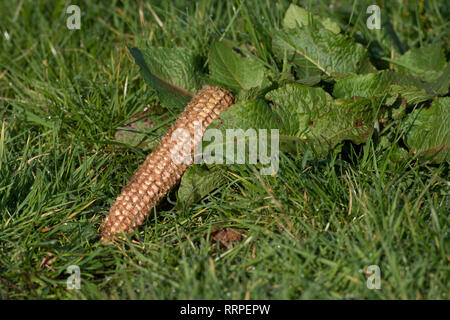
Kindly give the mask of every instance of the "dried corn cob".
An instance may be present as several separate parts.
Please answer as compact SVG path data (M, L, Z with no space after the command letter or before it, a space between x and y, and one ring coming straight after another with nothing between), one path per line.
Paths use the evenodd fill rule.
M146 159L117 198L109 213L101 227L102 241L109 241L114 239L116 233L127 233L142 224L149 212L181 177L190 164L177 162L173 158L174 150L181 150L186 140L173 138L173 133L180 129L185 129L190 136L191 148L189 156L193 154L194 149L201 140L205 130L218 115L233 103L233 96L227 91L218 87L205 86L192 99L180 116L167 133L160 141L156 148ZM200 134L194 131L199 129L194 125L195 121L200 124Z

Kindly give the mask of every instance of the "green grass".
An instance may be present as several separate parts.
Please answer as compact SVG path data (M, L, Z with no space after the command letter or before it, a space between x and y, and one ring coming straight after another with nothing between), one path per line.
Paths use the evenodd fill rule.
M77 1L82 10L81 30L67 30L65 9L71 1L7 1L0 4L0 299L101 299L105 298L188 299L449 299L449 174L447 166L428 165L413 157L397 162L391 161L392 150L371 141L359 149L348 144L348 151L330 154L326 159L319 160L307 155L281 155L279 173L275 176L259 176L252 166L229 166L228 183L185 210L175 210L176 190L172 191L131 239L111 246L99 243L99 226L120 190L146 155L143 150L120 144L114 140L115 132L135 114L157 103L155 95L142 79L126 46L147 46L186 47L203 56L207 56L211 42L222 37L248 44L259 53L258 58L276 73L282 71L282 65L276 62L270 49L270 33L279 27L289 2L251 1L197 1L185 6L182 1L123 2L113 1L108 5L92 4L88 1ZM448 8L443 1L432 0L402 5L402 1L385 1L382 13L390 22L401 45L411 47L448 38ZM339 22L344 31L370 47L372 56L385 56L395 44L393 33L371 32L365 27L366 6L362 1L299 3ZM221 248L210 236L211 229L230 227L245 230L245 239L230 249ZM76 264L81 268L81 290L66 291L67 267ZM381 268L381 290L368 290L365 271L372 264ZM165 110L170 121L178 115L172 110Z

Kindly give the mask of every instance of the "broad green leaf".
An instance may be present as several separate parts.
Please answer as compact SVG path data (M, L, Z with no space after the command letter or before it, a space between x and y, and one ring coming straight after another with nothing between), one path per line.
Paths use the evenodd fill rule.
M311 19L315 22L319 24L319 27L323 27L327 29L336 34L340 32L340 28L338 24L334 22L329 18L323 18L317 15L313 15L308 11L303 8L298 6L294 4L290 4L290 5L285 14L283 21L283 27L288 29L295 28L303 26L309 26Z
M258 137L259 129L267 129L267 133L270 141L270 129L278 129L281 133L281 120L278 114L274 112L266 101L260 98L239 102L220 114L219 119L215 121L211 124L210 128L215 128L221 130L223 138L219 141L210 139L214 141L204 143L204 146L208 146L210 148L219 148L219 151L225 156L227 143L237 144L243 141L246 146L246 150L248 151L249 136L253 131ZM231 129L242 130L241 135L237 136L233 139L227 140L227 130ZM227 155L227 157L232 156L236 158L237 154L236 148L233 155Z
M427 85L427 91L433 94L438 95L446 95L448 92L449 87L450 83L450 64L447 63L447 67L442 72L441 76L434 81L428 84Z
M270 90L273 83L267 77L267 73L266 75L261 83L258 87L254 87L248 90L241 90L235 94L235 101L239 102L242 101L252 100L259 97L264 96L264 94Z
M413 86L396 85L392 85L389 89L389 95L392 97L396 97L398 96L402 98L406 104L416 105L416 104L432 99L433 95L426 93L424 89L418 89L417 87Z
M297 152L297 145L303 152L308 145L314 147L317 155L323 155L344 140L350 140L356 143L365 142L369 136L373 126L374 110L370 99L341 99L335 100L321 88L315 88L295 83L267 92L265 98L273 103L269 104L260 98L236 104L220 115L220 120L214 123L223 131L227 129L241 129L245 131L249 129L278 129L280 136L280 149L289 152ZM218 143L225 144L225 140Z
M280 125L283 134L291 136L306 138L305 133L309 131L310 124L332 108L333 101L331 96L321 88L316 88L298 84L288 84L278 89L273 90L266 94L266 99L274 103L274 111L280 120Z
M211 49L209 58L210 79L228 89L238 92L241 90L249 90L253 88L261 86L264 78L264 66L256 60L248 58L242 57L231 48L220 42L215 41Z
M450 97L435 99L429 108L420 108L409 114L404 124L407 131L406 140L408 146L414 154L419 154L424 158L436 163L450 161Z
M408 75L398 72L388 70L384 70L376 73L371 73L360 75L350 75L344 78L337 80L333 90L333 95L338 98L350 98L355 96L364 97L371 97L377 95L384 95L389 87L394 84L405 86L415 86L420 89L425 88L424 84L418 80Z
M380 72L378 73L371 73L360 75L351 75L345 78L337 80L334 86L333 91L333 96L337 98L367 97L384 94L386 89L390 84L385 72Z
M274 103L274 108L283 108L276 112L281 115L283 131L290 135L298 136L314 146L317 153L322 154L328 151L344 140L350 140L358 144L366 141L372 131L374 119L374 109L369 99L362 98L358 99L340 99L334 100L324 91L320 88L313 88L296 84L290 84L270 92L265 97Z
M165 115L166 111L161 105L156 105L133 116L126 125L117 129L114 140L129 146L142 148L144 150L150 149L154 147L159 137L163 136L166 132L168 127L172 121Z
M334 77L351 74L359 73L363 73L374 70L369 61L366 50L362 45L355 43L350 39L343 35L334 33L326 29L320 29L312 27L304 27L297 29L278 30L275 34L272 41L273 49L278 58L283 59L286 52L288 59L292 60L301 73L300 77L311 76L324 73L325 75Z
M147 132L151 131L154 125L149 121L137 121L123 128L118 129L115 136L115 140L124 144L132 146L137 146L143 142L147 137Z
M258 129L262 128L269 129L281 129L281 121L279 117L263 99L254 99L237 103L225 111L219 116L220 120L220 127L227 129L233 129L233 128L245 130L251 128Z
M316 142L321 145L325 143L332 147L343 141L348 140L358 144L366 142L370 135L373 128L375 113L375 106L373 106L371 100L366 98L359 98L357 99L336 99L333 103L332 108L325 114L320 115L311 126L310 132L310 136L314 138Z
M186 171L181 180L179 189L178 190L178 197L177 208L189 207L193 203L199 201L210 193L215 189L219 187L227 181L223 170L218 166L214 166L208 167L204 165L193 165Z
M142 50L135 48L131 48L130 51L140 68L141 74L148 85L157 92L159 98L163 107L173 107L184 108L199 88L198 77L195 67L195 60L193 54L189 51L185 49L153 48Z
M411 49L401 56L391 61L397 65L399 70L418 77L424 81L429 82L435 81L441 76L443 71L447 66L444 53L440 45L438 44L432 44L424 47Z
M431 99L433 96L427 93L424 88L427 87L418 80L408 75L388 70L384 70L377 73L372 73L361 75L351 75L345 78L337 80L333 90L333 95L338 98L347 98L358 97L375 98L380 101L383 99L385 105L392 105L397 98L401 97L409 104L414 104Z
M276 112L264 99L259 98L237 103L227 110L223 112L216 121L209 127L219 129L222 133L223 138L218 140L212 138L210 142L205 142L204 147L212 148L223 154L227 157L224 161L229 163L229 157L233 156L235 158L244 156L247 160L251 157L255 155L250 152L249 143L252 141L253 137L260 138L262 133L260 129L265 129L267 136L267 150L272 150L271 141L271 137L272 129L278 130L279 136L279 149L288 152L292 152L297 150L297 145L301 146L302 140L298 137L286 135L282 126L281 115ZM246 146L245 155L239 154L235 147L233 154L226 154L226 147L230 147L229 143L236 145L242 143ZM240 130L240 134L230 138L230 130L233 129L235 134ZM259 143L253 140L256 144L252 145L259 149Z

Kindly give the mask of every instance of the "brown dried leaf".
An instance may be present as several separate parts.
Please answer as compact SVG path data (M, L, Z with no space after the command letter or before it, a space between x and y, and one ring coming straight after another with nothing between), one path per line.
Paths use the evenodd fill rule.
M211 230L211 239L215 241L220 244L223 248L229 249L233 248L235 243L244 241L244 236L245 230L241 229L225 228L215 228Z

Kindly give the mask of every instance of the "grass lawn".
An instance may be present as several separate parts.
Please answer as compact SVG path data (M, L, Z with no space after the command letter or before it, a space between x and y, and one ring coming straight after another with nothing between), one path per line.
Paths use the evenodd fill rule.
M450 203L448 163L432 164L413 154L393 160L393 149L372 139L358 146L350 143L320 159L308 154L280 154L280 171L274 176L263 176L251 165L227 165L227 182L186 208L175 207L178 186L151 212L146 222L128 240L110 244L100 244L99 227L121 189L148 153L147 149L117 142L116 132L147 107L158 106L158 98L142 77L128 47L183 47L207 58L211 42L224 38L252 46L267 69L277 74L284 68L270 49L270 37L281 25L289 1L248 0L242 6L240 1L162 1L86 1L24 1L3 0L0 6L0 299L449 299L449 221ZM296 1L299 5L339 23L342 31L370 48L371 55L389 57L390 50L399 50L447 40L445 49L448 57L449 10L445 0L409 1L407 8L399 1L380 1L382 18L390 21L381 27L394 30L389 38L366 28L366 3L362 1ZM152 136L157 139L178 116L179 110L163 109ZM66 9L71 3L81 7L81 30L68 30ZM70 265L80 266L82 287L78 290L66 290L67 270ZM381 289L368 289L371 265L379 266L381 273ZM228 229L243 234L238 241L228 246L217 239Z

